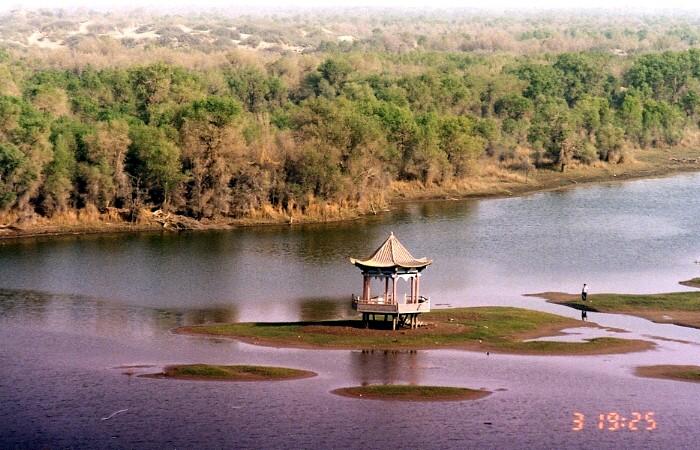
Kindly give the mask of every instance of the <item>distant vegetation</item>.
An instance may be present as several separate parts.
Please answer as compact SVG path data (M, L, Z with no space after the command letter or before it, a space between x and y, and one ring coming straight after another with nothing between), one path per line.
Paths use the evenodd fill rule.
M33 218L102 213L136 222L143 213L159 209L203 221L313 214L340 216L345 211L369 212L384 207L390 187L397 181L423 187L449 184L476 177L485 166L506 172L623 162L628 148L674 146L695 141L700 111L700 56L691 19L621 19L617 22L598 17L555 19L550 17L513 19L460 16L452 21L440 16L341 16L217 17L148 17L144 24L134 16L73 16L62 13L14 13L0 18L0 34L5 50L0 50L0 216L19 221Z
M590 51L609 52L618 55L656 51L690 49L700 44L699 16L691 13L658 15L638 14L628 11L589 11L523 12L492 13L464 10L414 10L346 8L330 3L327 10L281 10L267 13L233 4L220 13L184 12L177 14L159 14L138 10L127 13L68 12L61 10L16 11L0 16L0 38L7 45L17 48L65 48L81 53L96 54L114 51L119 48L134 49L166 48L181 51L215 52L235 48L253 48L270 53L289 52L299 53L376 51L394 53L404 53L416 50L428 51L505 52L515 54L533 54Z

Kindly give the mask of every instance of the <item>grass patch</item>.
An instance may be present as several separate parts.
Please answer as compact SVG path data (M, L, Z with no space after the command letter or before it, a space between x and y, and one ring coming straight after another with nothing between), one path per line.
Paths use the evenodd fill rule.
M679 282L679 284L687 286L696 288L700 288L700 278L696 277L697 278L692 278L692 279Z
M421 319L426 325L417 329L406 329L395 331L380 329L365 329L360 320L268 323L239 323L203 325L178 328L177 332L189 334L230 337L256 344L283 347L332 348L337 349L433 349L448 348L522 354L556 354L560 355L618 353L649 349L653 344L643 341L608 338L592 339L586 342L523 342L529 339L560 334L562 329L574 327L587 326L579 321L547 313L510 307L479 307L438 310L422 315Z
M570 294L555 292L549 292L531 295L538 297L545 298L548 302L565 305L576 309L594 312L627 314L642 317L658 323L670 323L687 327L700 328L700 292L692 291L683 292L652 294L619 294L605 293L588 295L588 301L582 302L578 294Z
M196 380L237 381L270 381L294 379L311 377L317 375L313 372L288 368L278 367L243 365L220 365L198 364L189 364L185 365L174 365L165 367L163 372L159 374L147 375L149 377L181 379Z
M472 400L483 398L491 394L489 391L456 387L438 386L394 385L370 385L364 386L351 387L336 389L332 393L343 396L357 398L381 400L408 401L449 401Z
M700 383L700 366L688 365L656 365L652 366L641 366L636 368L636 374L641 377L667 379L680 381Z

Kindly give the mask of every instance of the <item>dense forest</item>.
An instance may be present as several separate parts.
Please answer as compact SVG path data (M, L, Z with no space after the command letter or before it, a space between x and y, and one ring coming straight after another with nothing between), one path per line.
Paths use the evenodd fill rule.
M320 214L338 217L346 211L365 212L384 207L391 183L404 182L419 186L444 185L473 177L486 166L515 171L545 168L564 170L569 166L624 162L629 148L675 146L696 136L700 111L700 49L620 55L607 51L520 54L414 49L403 51L338 49L331 46L308 54L288 52L257 54L235 49L217 55L213 64L187 64L168 61L141 61L97 68L84 63L58 64L12 47L0 51L0 217L19 221L34 217L59 217L78 212L115 214L122 219L135 221L150 211L160 210L204 221Z

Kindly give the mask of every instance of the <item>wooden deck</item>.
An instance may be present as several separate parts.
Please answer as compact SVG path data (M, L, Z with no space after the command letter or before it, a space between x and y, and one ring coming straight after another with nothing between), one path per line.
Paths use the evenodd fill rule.
M412 303L401 302L397 303L393 302L390 296L387 300L381 297L376 297L368 300L364 300L353 296L353 308L359 312L364 313L387 314L414 314L428 312L430 311L430 302L429 298L423 297L419 297L418 302Z

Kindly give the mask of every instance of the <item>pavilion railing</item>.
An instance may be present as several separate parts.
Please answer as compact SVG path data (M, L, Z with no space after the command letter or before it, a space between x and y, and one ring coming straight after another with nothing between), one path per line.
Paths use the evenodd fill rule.
M352 299L354 303L373 304L394 304L393 296L390 292L386 297L382 296L376 296L369 299L365 299L360 297L355 294L352 295Z
M390 292L386 297L382 296L378 296L368 299L364 299L360 297L355 294L352 295L352 299L353 303L374 304L396 304L393 300L393 296ZM429 298L422 296L418 296L417 301L413 301L412 297L407 294L404 294L404 304L409 304L422 303L429 302Z

